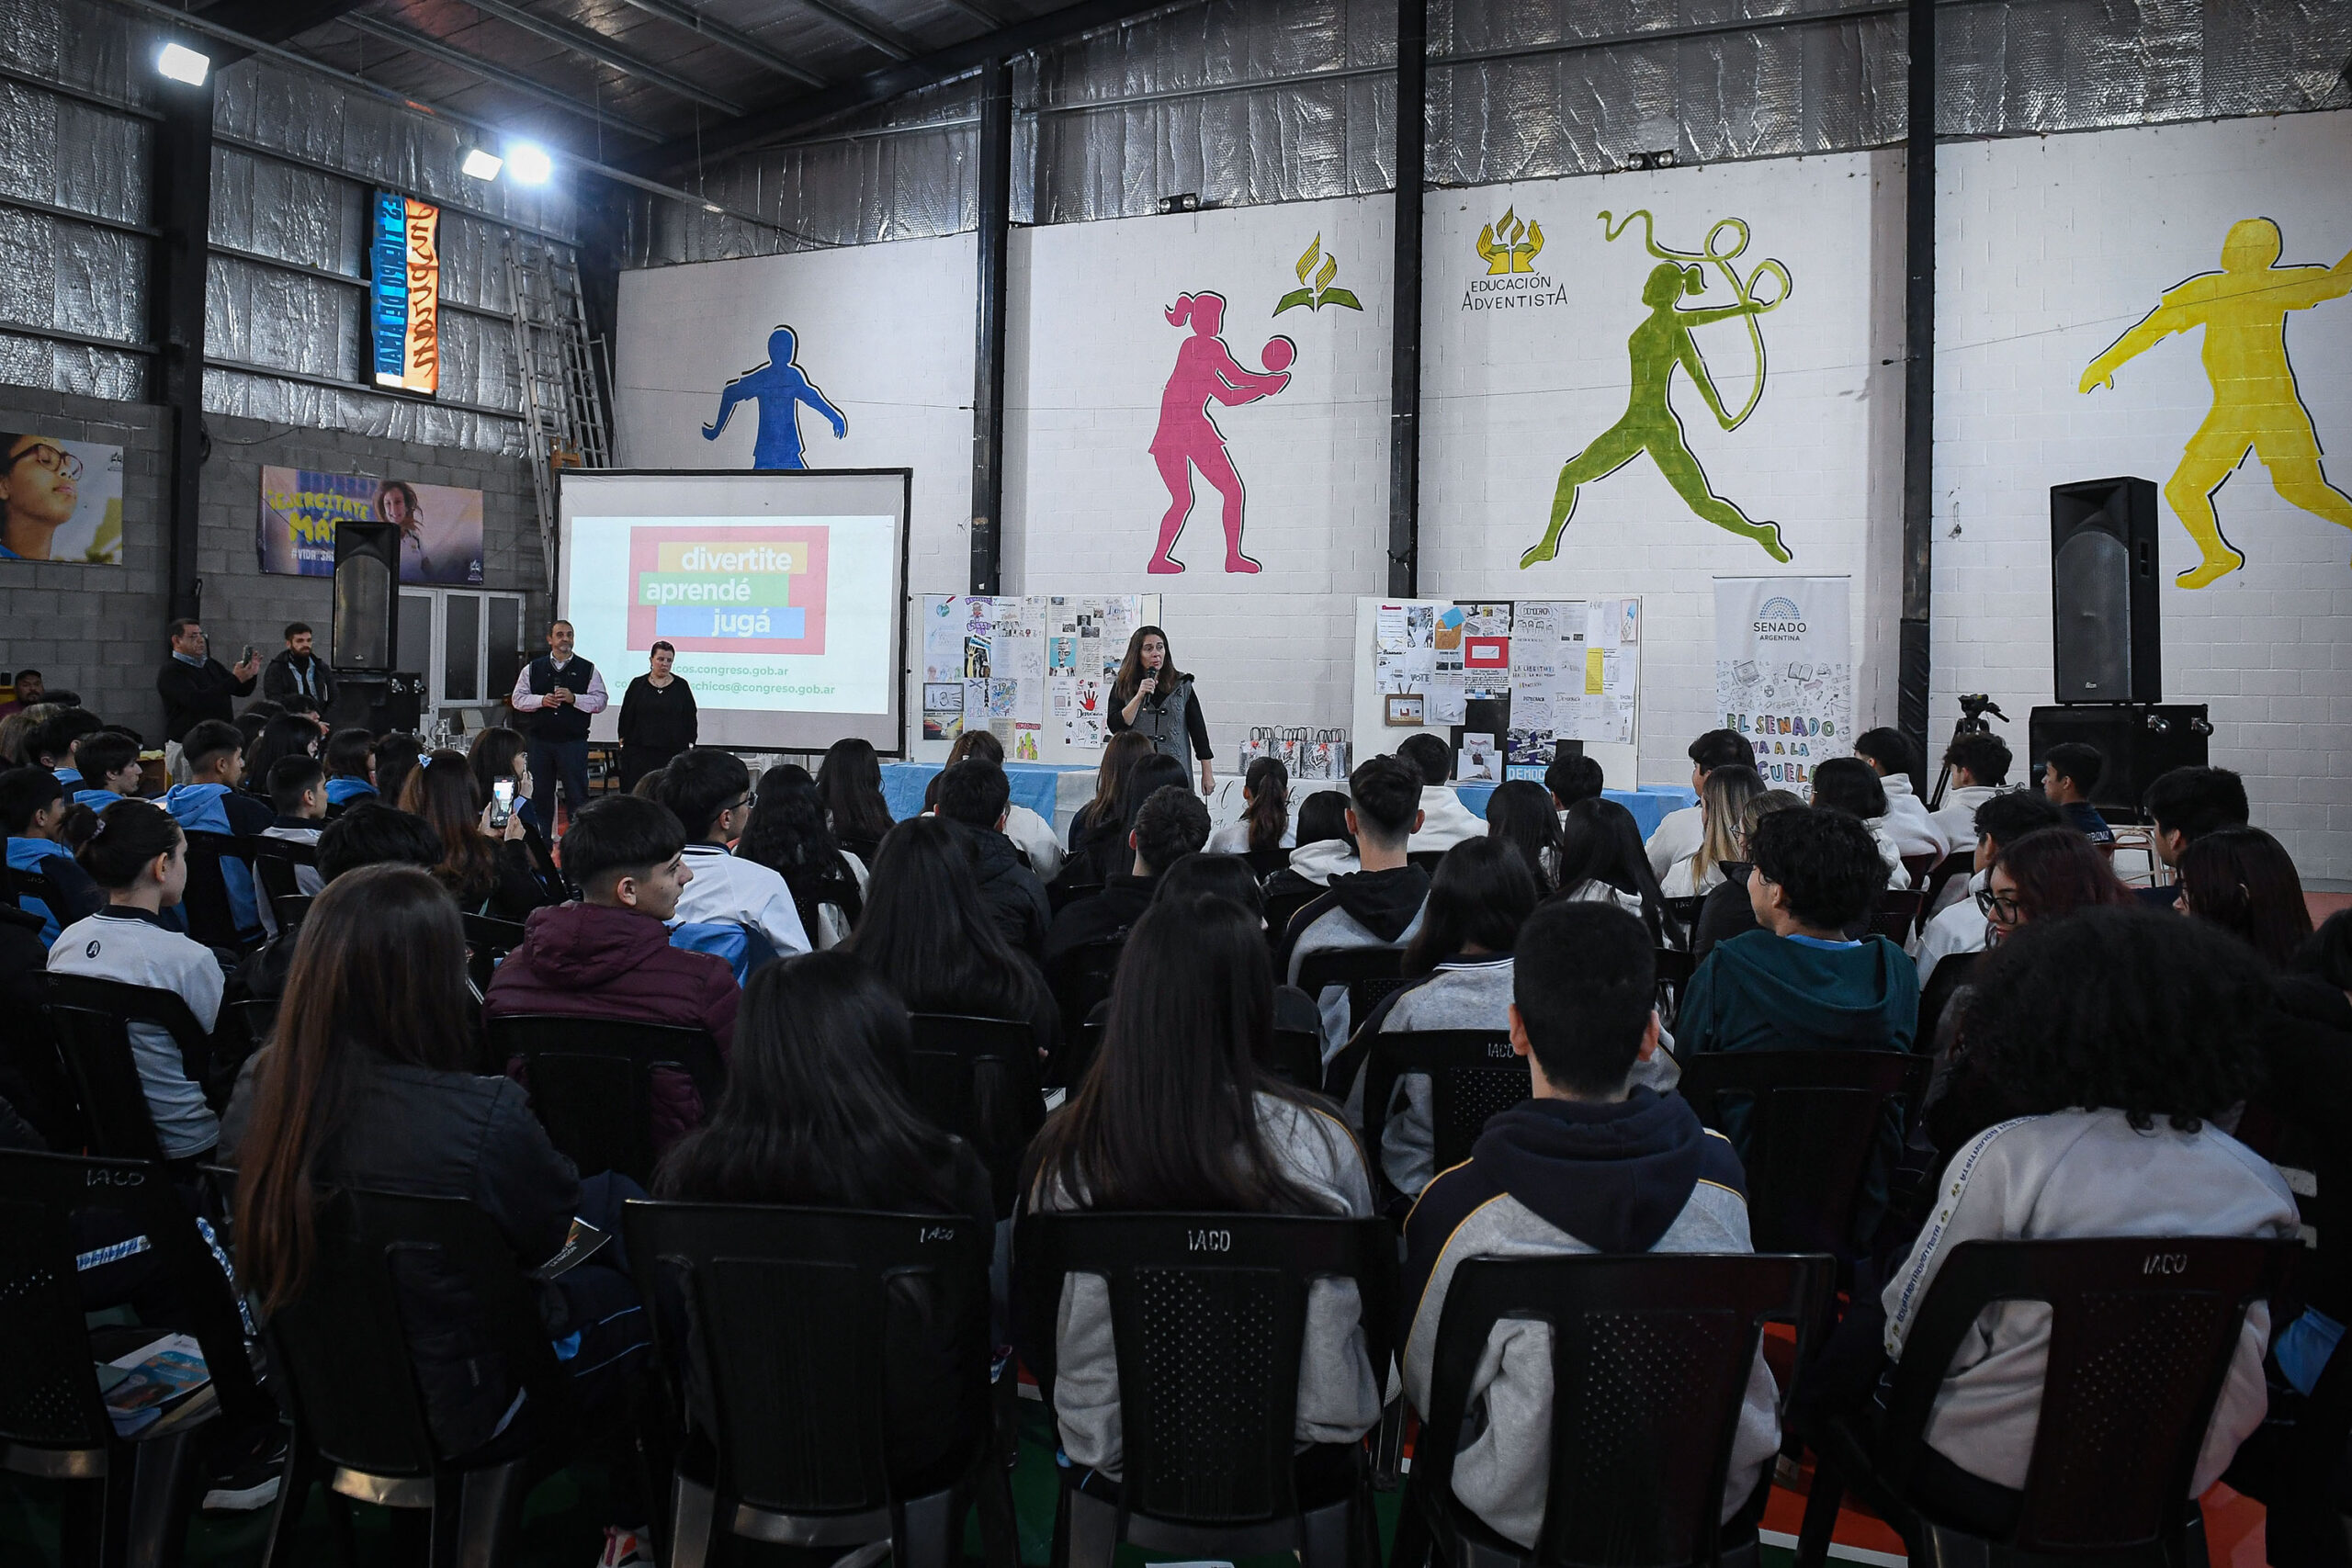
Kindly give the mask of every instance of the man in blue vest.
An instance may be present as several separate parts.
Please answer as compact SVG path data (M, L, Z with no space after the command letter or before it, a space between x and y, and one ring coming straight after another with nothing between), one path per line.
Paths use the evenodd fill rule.
M549 791L544 804L543 824L551 836L555 829L555 784L560 779L566 806L575 814L587 804L587 742L591 716L607 706L608 695L600 673L589 660L573 655L574 633L569 621L556 620L547 631L548 653L530 661L520 674L509 700L527 741L527 764L532 776Z

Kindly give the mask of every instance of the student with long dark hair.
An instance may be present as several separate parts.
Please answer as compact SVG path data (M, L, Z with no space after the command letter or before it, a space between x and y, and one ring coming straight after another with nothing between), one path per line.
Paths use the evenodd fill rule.
M494 1223L522 1269L536 1269L563 1248L575 1214L618 1236L621 1201L642 1191L609 1172L583 1183L533 1116L524 1088L506 1077L478 1076L470 1057L475 1011L465 974L465 942L457 907L433 877L411 867L378 864L334 878L306 915L272 1043L247 1062L222 1127L223 1156L238 1165L236 1247L239 1280L265 1315L300 1297L318 1250L317 1224L333 1189L360 1188L466 1200ZM442 1289L427 1285L401 1296L428 1420L446 1451L469 1452L529 1413L494 1360L482 1358ZM617 1247L540 1287L540 1315L590 1412L616 1408L622 1377L649 1343L642 1312Z
M323 740L318 721L307 714L282 714L268 720L246 750L243 781L247 788L256 794L266 795L270 773L277 762L290 755L319 759Z
M1030 1210L1168 1211L1369 1215L1373 1200L1361 1153L1346 1126L1316 1099L1283 1084L1259 1066L1269 1044L1274 1002L1267 943L1258 923L1225 898L1200 897L1153 907L1137 924L1115 983L1105 1036L1092 1066L1066 1106L1041 1128L1023 1163L1022 1189ZM1056 1418L1069 1463L1116 1480L1122 1455L1118 1378L1107 1292L1101 1280L1077 1274L1064 1280L1056 1325L1022 1325L1024 1334L1057 1333ZM1353 1282L1317 1280L1310 1289L1295 1430L1300 1443L1351 1443L1379 1420L1380 1396L1363 1347Z
M1050 1050L1058 1036L1057 1010L1035 964L1002 938L983 899L962 829L936 818L918 818L897 826L886 839L866 889L864 911L842 950L853 953L894 990L910 1011L955 1013L1028 1021L1041 1050Z
M2277 840L2261 829L2224 828L2195 840L2185 848L2179 861L2182 910L2235 934L2274 968L2285 969L2312 931L2309 909L2293 860Z
M1101 827L1127 820L1125 785L1137 762L1154 752L1148 739L1129 729L1108 737L1098 769L1094 796L1074 815L1069 832L1069 845L1073 853L1079 851L1091 832Z
M1285 866L1269 874L1263 884L1269 899L1314 896L1328 888L1333 877L1352 874L1362 869L1357 846L1347 821L1351 800L1343 790L1326 789L1314 792L1299 804L1296 814L1296 843Z
M1911 881L1889 816L1890 799L1880 776L1871 763L1858 757L1827 758L1814 768L1812 805L1844 811L1862 821L1871 833L1888 869L1889 887L1908 888Z
M397 803L406 783L420 762L424 750L414 735L394 732L378 738L376 744L376 768L378 791L385 803Z
M1513 843L1537 884L1539 894L1548 894L1555 886L1554 879L1558 863L1559 820L1555 811L1551 792L1543 785L1528 780L1510 780L1497 786L1489 797L1486 816L1488 836Z
M514 814L524 823L523 839L539 879L552 887L562 886L547 836L554 818L553 784L550 781L549 807L543 820L535 799L537 782L529 766L529 745L523 734L510 728L496 725L480 731L464 757L472 774L479 803L492 801L497 781L506 778L514 783Z
M1162 788L1174 784L1191 792L1191 784L1180 761L1146 750L1126 772L1119 798L1119 817L1102 814L1093 820L1066 862L1060 880L1064 887L1101 886L1127 873L1132 865L1132 846L1127 842L1144 802Z
M819 951L840 945L860 916L867 868L837 842L828 826L823 804L814 780L799 766L785 762L768 769L758 782L751 820L737 848L737 854L769 867L784 877L806 930Z
M1630 810L1616 802L1596 795L1577 801L1561 815L1555 896L1567 900L1612 902L1645 920L1657 947L1679 944L1684 939L1681 928L1665 908L1664 896Z
M870 741L844 738L829 748L816 775L817 788L827 813L828 826L841 846L872 867L881 840L895 825L883 794L879 758Z
M466 911L521 924L537 908L562 902L561 886L545 882L530 854L520 812L513 813L503 826L492 827L489 804L476 793L474 776L463 753L440 750L424 758L404 785L400 808L423 818L444 842L444 858L434 873Z
M1295 848L1295 839L1291 821L1290 781L1287 768L1278 757L1261 756L1251 761L1245 773L1243 787L1244 812L1240 818L1213 831L1206 846L1207 852L1226 854L1272 853Z

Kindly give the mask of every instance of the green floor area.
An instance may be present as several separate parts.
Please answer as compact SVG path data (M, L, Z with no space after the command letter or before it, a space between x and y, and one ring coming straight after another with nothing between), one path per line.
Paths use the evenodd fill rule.
M607 1481L602 1470L583 1465L557 1474L532 1493L515 1568L594 1568L603 1537L583 1500L600 1495ZM1024 1400L1019 1461L1012 1479L1024 1568L1038 1568L1049 1560L1057 1488L1052 1430L1041 1405ZM53 1484L0 1476L0 1562L59 1567L58 1495ZM191 1526L187 1561L190 1568L246 1568L258 1562L269 1517L266 1510L252 1514L198 1514ZM355 1504L357 1568L394 1568L405 1561L395 1550L388 1510ZM297 1560L303 1568L338 1562L322 1495L314 1489L304 1516ZM810 1568L823 1559L785 1549L741 1543L735 1562ZM1376 1494L1384 1561L1392 1540L1402 1493ZM1130 1548L1122 1550L1117 1568L1131 1568L1169 1559ZM1289 1568L1295 1559L1284 1554L1242 1561L1236 1568ZM1763 1568L1792 1568L1791 1553L1767 1547ZM967 1555L977 1562L981 1551L976 1531L967 1534Z

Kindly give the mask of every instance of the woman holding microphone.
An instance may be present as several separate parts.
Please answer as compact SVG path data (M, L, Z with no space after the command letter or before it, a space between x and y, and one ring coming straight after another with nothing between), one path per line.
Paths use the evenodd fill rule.
M1151 742L1154 750L1189 764L1197 761L1200 786L1204 795L1214 791L1214 772L1204 720L1193 679L1176 669L1164 631L1157 626L1144 626L1134 633L1114 684L1107 727L1114 734L1132 729Z

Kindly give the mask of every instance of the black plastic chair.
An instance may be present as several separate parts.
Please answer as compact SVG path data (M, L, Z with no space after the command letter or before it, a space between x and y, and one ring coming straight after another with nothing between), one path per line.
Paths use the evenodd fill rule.
M32 901L37 901L59 925L61 929L74 922L75 916L67 900L53 880L42 871L0 865L0 874L5 874L5 886L12 901L21 909L30 912Z
M1924 889L1921 908L1922 924L1937 911L1939 902L1948 883L1955 877L1965 879L1974 873L1974 846L1971 845L1955 851L1937 863L1929 874Z
M1968 983L1972 973L1982 953L1965 953L1947 955L1939 960L1923 990L1918 1006L1915 1049L1930 1053L1939 1045L1939 1030L1957 993Z
M1418 867L1430 875L1434 875L1446 852L1442 850L1408 851L1408 861L1409 864Z
M251 881L254 840L237 835L187 829L184 832L187 873L180 906L191 938L206 945L233 952L242 951L254 944L235 915L225 875L224 862L237 862Z
M1399 977L1403 955L1402 947L1364 947L1313 951L1301 958L1295 986L1319 1003L1322 990L1333 987L1353 987L1357 982L1395 980ZM1351 1008L1355 996L1351 989Z
M1666 911L1675 923L1687 932L1695 931L1705 895L1665 897L1660 898Z
M490 1017L486 1031L492 1056L497 1065L521 1058L533 1108L553 1145L586 1174L613 1170L649 1187L656 1156L652 1122L655 1069L682 1074L691 1081L707 1116L725 1087L725 1068L710 1034L699 1030L612 1019L546 1015L505 1015Z
M1758 1562L1759 1547L1751 1524L1728 1540L1721 1517L1734 1441L1765 1321L1795 1324L1802 1366L1831 1288L1832 1260L1818 1256L1653 1254L1464 1259L1448 1288L1433 1358L1430 1393L1391 1568L1420 1568L1433 1557L1452 1568L1531 1568L1536 1564L1604 1568L1687 1568ZM1544 1514L1536 1547L1525 1548L1494 1531L1453 1495L1451 1482L1475 1374L1498 1322L1531 1319L1550 1325L1554 1411Z
M1435 1172L1466 1161L1478 1136L1491 1118L1532 1098L1532 1079L1528 1062L1515 1055L1507 1031L1384 1031L1371 1037L1363 1072L1363 1128L1367 1161L1380 1189L1390 1192L1380 1151L1390 1104L1399 1078L1410 1074L1427 1075L1431 1086Z
M1696 962L1687 949L1659 947L1655 950L1655 969L1659 1010L1664 1022L1670 1027L1679 1011L1679 1003L1696 966Z
M1028 1021L950 1014L913 1013L910 1066L910 1098L930 1122L968 1142L989 1168L1000 1219L1013 1213L1021 1156L1045 1118L1035 1032Z
M1111 994L1126 938L1124 931L1113 937L1080 943L1056 954L1047 968L1046 980L1061 1013L1063 1041L1078 1042L1089 1015ZM1080 1051L1069 1060L1054 1064L1057 1081L1073 1088L1077 1084L1090 1057Z
M1242 857L1255 875L1261 879L1287 867L1291 851L1278 848L1270 850L1244 852Z
M2058 1557L2115 1568L2183 1568L2205 1562L2201 1519L2189 1488L2212 1412L2238 1348L2245 1312L2254 1300L2275 1301L2302 1247L2295 1240L2142 1236L1964 1243L1951 1249L1929 1288L1894 1372L1882 1419L1833 1419L1804 1434L1819 1455L1795 1562L1804 1568L1823 1568L1841 1495L1849 1487L1904 1537L1913 1563L2021 1564ZM1914 1478L1928 1451L1928 1426L1952 1359L1987 1308L2003 1302L2043 1302L2052 1313L2047 1367L2019 1517L2006 1538L1988 1539L1936 1517L1915 1500Z
M1881 893L1870 917L1869 930L1900 945L1905 942L1920 925L1924 905L1922 894L1914 891L1890 889Z
M1901 861L1909 887L1924 890L1926 879L1930 876L1942 857L1928 853L1901 855Z
M197 1438L204 1423L220 1415L240 1425L270 1422L277 1413L254 1377L231 1284L160 1163L0 1150L0 1471L63 1483L62 1562L96 1568L144 1568L179 1562L198 1483ZM202 1350L210 1382L127 1439L115 1434L91 1366L139 1349L166 1331L89 1328L77 1280L77 1217L107 1215L121 1235L146 1237L147 1254L162 1269L162 1290Z
M803 1548L852 1547L888 1540L899 1568L949 1568L960 1559L965 1508L978 1500L995 1568L1012 1568L1017 1560L1009 1479L991 1441L989 1281L995 1232L963 1215L866 1213L792 1208L628 1201L623 1218L630 1258L644 1300L662 1304L653 1315L661 1361L684 1386L674 1404L686 1441L672 1481L667 1561L674 1568L698 1568L712 1555L714 1537L734 1536ZM913 1407L925 1417L914 1429L893 1429ZM903 1458L910 1440L929 1451L911 1462Z
M1378 1568L1368 1472L1360 1449L1317 1468L1314 1484L1302 1488L1295 1435L1297 1385L1310 1283L1318 1277L1353 1280L1359 1294L1363 1338L1375 1379L1387 1376L1396 1292L1395 1234L1385 1221L1260 1213L1023 1213L1014 1232L1016 1322L1028 1326L1023 1354L1050 1411L1057 1372L1054 1326L1065 1277L1073 1271L1102 1277L1109 1292L1119 1379L1124 1466L1116 1503L1076 1490L1077 1470L1065 1467L1053 1556L1056 1568L1108 1568L1117 1544L1217 1559L1297 1550L1306 1568Z
M263 1561L265 1568L295 1562L294 1535L314 1481L339 1496L404 1510L428 1510L429 1561L437 1568L493 1568L510 1553L528 1489L569 1455L579 1419L569 1378L556 1360L533 1292L494 1223L469 1200L401 1195L352 1188L326 1197L316 1216L316 1247L299 1294L273 1313L263 1337L293 1432ZM475 1344L474 1366L503 1377L523 1398L505 1431L468 1453L448 1453L435 1437L415 1371L414 1348L403 1320L404 1284L429 1269L434 1303L464 1314L458 1334ZM452 1330L427 1323L417 1337L445 1340Z
M113 1159L164 1161L164 1156L135 1062L128 1025L136 1021L166 1029L180 1050L184 1072L219 1110L211 1082L211 1042L183 998L175 992L90 976L54 973L46 976L47 1011L51 1027L86 1118L93 1152Z
M1300 911L1328 892L1329 888L1310 886L1294 893L1271 896L1266 898L1265 916L1270 944L1277 953L1281 951L1288 928Z
M1320 1035L1313 1031L1276 1028L1272 1032L1267 1054L1259 1064L1273 1076L1296 1088L1319 1092L1323 1073Z
M316 867L314 845L263 835L245 840L254 852L250 863L259 896L266 898L280 930L293 929L307 911L310 897L300 886L300 867Z
M1744 1143L1751 1232L1755 1247L1769 1252L1827 1252L1844 1259L1856 1256L1856 1220L1871 1176L1892 1174L1876 1164L1893 1100L1904 1127L1915 1117L1932 1074L1931 1058L1909 1053L1870 1050L1758 1051L1683 1055L1678 1089L1705 1124Z
M462 914L461 919L468 949L468 970L477 990L486 995L497 964L524 942L526 932L524 924L479 914Z

